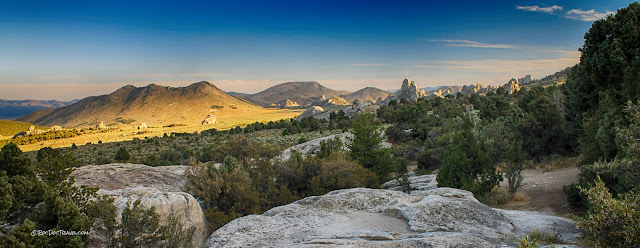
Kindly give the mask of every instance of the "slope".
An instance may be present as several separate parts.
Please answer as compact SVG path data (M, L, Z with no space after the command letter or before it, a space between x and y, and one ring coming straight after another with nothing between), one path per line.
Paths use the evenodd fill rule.
M160 125L173 123L196 124L203 120L208 114L214 114L218 116L232 115L249 112L261 108L252 104L228 94L207 82L203 81L184 87L167 87L154 84L139 88L129 85L123 87L108 95L87 97L72 105L51 109L45 109L21 118L19 120L42 125L60 125L66 127L92 126L102 121L108 124L145 122L150 125Z

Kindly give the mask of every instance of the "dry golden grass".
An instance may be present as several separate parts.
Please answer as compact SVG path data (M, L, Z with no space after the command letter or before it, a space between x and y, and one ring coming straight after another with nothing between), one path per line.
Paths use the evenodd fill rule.
M221 130L232 128L236 126L244 126L250 123L276 121L282 119L292 118L302 113L305 109L270 109L266 108L257 110L247 111L240 110L235 112L228 111L228 114L222 115L216 115L217 123L210 125L202 125L190 123L184 126L163 127L163 125L176 124L187 124L185 123L168 123L161 125L150 125L148 129L142 130L137 129L138 123L127 125L119 125L112 127L117 130L102 133L95 132L70 138L54 140L48 140L32 144L19 146L24 151L31 151L38 150L44 147L51 147L55 148L64 147L68 147L75 143L78 146L86 144L89 142L96 143L99 141L106 142L114 142L131 140L135 138L140 138L162 136L166 133L169 134L172 132L181 133L185 132L190 133L214 128Z

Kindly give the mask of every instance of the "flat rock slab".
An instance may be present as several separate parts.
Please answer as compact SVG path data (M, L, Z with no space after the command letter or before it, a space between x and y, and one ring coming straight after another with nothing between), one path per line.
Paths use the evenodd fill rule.
M411 194L390 190L357 188L334 191L322 196L308 197L287 205L274 208L261 215L251 215L234 220L216 231L209 238L205 247L242 247L246 246L267 247L310 247L327 246L360 247L485 247L514 246L517 239L523 237L533 230L555 230L560 232L567 242L575 242L580 233L571 220L534 212L501 210L491 208L477 201L470 192L451 188L440 188L416 192Z

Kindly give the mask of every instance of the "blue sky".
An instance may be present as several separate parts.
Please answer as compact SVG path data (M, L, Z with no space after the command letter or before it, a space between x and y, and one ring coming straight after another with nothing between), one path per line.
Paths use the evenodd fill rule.
M369 85L388 90L399 88L404 77L409 77L421 87L441 85L458 85L475 83L496 84L529 74L539 78L577 63L584 34L595 20L628 5L631 1L579 1L202 1L2 1L0 5L0 99L54 99L67 100L108 93L126 84L141 86L153 82L165 85L180 86L203 80L210 81L224 90L254 93L281 82L314 80L334 89L356 90Z

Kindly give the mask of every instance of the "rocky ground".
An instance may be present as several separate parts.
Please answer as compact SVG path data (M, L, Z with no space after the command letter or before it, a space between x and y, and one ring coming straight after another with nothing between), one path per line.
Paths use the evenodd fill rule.
M571 220L538 212L515 210L505 210L491 208L477 201L470 192L456 189L431 187L435 182L433 174L416 178L411 181L418 183L413 188L422 188L407 194L395 190L373 189L348 189L334 191L322 196L309 197L290 204L272 209L261 215L253 215L237 219L219 229L210 236L205 247L271 246L290 247L341 246L350 247L487 247L514 246L518 238L523 237L533 230L554 230L560 233L567 243L575 243L580 234ZM391 184L385 185L394 188Z

